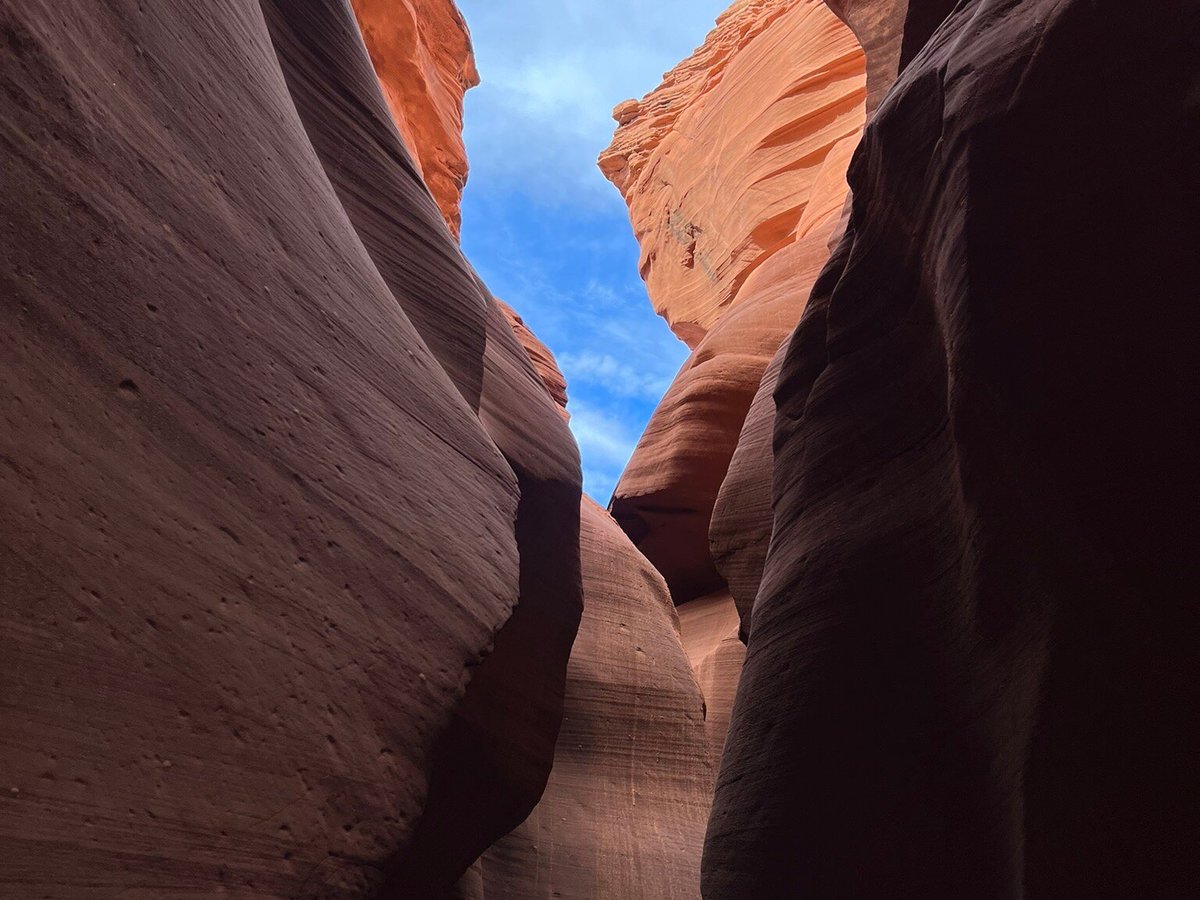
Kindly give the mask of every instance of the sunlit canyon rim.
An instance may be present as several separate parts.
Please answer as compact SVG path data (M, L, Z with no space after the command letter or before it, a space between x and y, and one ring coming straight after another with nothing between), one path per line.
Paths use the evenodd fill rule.
M460 250L463 94L479 81L468 26L451 0L0 0L3 297L0 301L0 898L414 898L418 900L850 898L1184 898L1198 895L1198 515L1195 488L1197 286L1200 282L1200 13L1192 0L736 0L696 51L640 99L622 103L599 167L626 201L651 304L692 352L651 419L606 510L584 495L565 378L512 297L496 300Z

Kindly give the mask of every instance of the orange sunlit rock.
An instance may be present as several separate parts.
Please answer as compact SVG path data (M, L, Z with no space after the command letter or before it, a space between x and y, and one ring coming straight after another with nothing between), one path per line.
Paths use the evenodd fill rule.
M601 156L600 167L625 196L642 253L642 272L656 309L694 350L654 414L617 487L611 509L617 519L666 578L677 603L720 590L726 585L709 551L709 529L713 508L764 370L800 317L810 286L826 260L829 242L841 225L847 191L844 174L864 120L865 60L851 31L818 0L741 0L724 13L702 47L668 74L661 86L640 101L627 101L614 111L619 124L612 146ZM760 469L739 477L756 479L759 496L770 478ZM769 533L769 520L756 522L757 531Z
M395 122L417 166L455 237L459 234L461 219L461 195L469 171L462 135L464 93L479 83L469 31L453 0L352 0L352 5Z

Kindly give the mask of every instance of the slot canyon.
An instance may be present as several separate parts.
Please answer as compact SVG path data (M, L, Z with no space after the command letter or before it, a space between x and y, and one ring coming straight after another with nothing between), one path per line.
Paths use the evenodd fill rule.
M1200 897L1200 628L1200 494L1193 485L1200 402L1200 2L1182 0L733 0L690 55L612 111L612 135L595 164L626 208L648 301L689 354L651 414L609 498L588 496L562 357L515 294L488 287L467 250L465 94L490 76L474 55L469 9L441 0L0 0L0 179L0 900L299 898L303 900L1078 900Z

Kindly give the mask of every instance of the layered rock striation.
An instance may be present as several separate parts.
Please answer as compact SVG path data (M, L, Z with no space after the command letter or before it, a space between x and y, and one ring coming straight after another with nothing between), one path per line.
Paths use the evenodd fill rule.
M339 2L106 5L29 2L2 4L4 294L0 562L4 591L3 734L0 751L6 776L0 893L16 896L324 896L433 895L535 806L548 776L561 715L567 658L580 614L578 457L573 440L507 322L464 260L391 116L349 7Z
M832 146L862 128L865 60L851 32L818 0L740 0L721 16L701 47L665 75L663 83L639 101L628 100L613 111L619 125L610 147L600 155L599 167L624 196L641 249L640 268L654 306L680 338L694 348L733 303L749 275L783 246L797 242L822 213L811 211L807 229L801 225Z
M677 604L724 590L727 584L708 546L713 509L765 367L800 317L805 295L826 257L831 235L839 225L846 192L844 172L862 125L865 82L863 55L849 29L817 0L742 0L723 15L702 46L641 101L630 101L615 110L619 125L612 145L600 158L600 167L624 195L641 249L641 268L654 306L694 350L652 418L614 494L611 512L665 577ZM722 561L734 555L726 540L718 552ZM758 527L769 533L769 516Z
M699 897L700 854L717 766L708 752L704 698L681 645L678 620L665 583L606 512L585 497L581 513L584 613L568 669L564 715L553 771L541 802L526 821L488 850L461 887L461 895L490 900L554 897L694 900Z
M1192 158L1200 140L1196 61L1200 21L1181 1L1153 14L1127 5L1101 18L1088 2L829 0L866 50L868 126L860 147L844 138L854 202L839 185L826 193L833 258L797 238L780 247L737 243L771 220L739 194L739 147L762 113L749 101L721 110L714 99L801 3L735 3L701 50L644 100L617 107L618 135L600 164L628 199L653 304L696 351L654 417L612 501L613 514L668 580L710 711L728 681L709 677L733 597L749 647L727 734L705 850L703 896L1186 897L1197 888L1188 849L1198 824L1195 809L1171 800L1197 791L1187 724L1196 711L1196 629L1187 622L1197 577L1182 548L1197 545L1195 518L1180 491L1198 398L1185 343L1198 324L1188 287L1197 281L1198 189ZM744 367L740 340L772 297L801 321L794 334ZM759 85L788 85L810 74L801 42L791 41L789 57L762 62ZM784 204L808 196L789 187Z
M695 351L652 420L607 513L581 495L578 452L566 425L566 385L550 351L480 280L458 248L462 93L476 79L465 24L449 0L219 0L213 4L0 0L0 280L0 623L7 640L0 662L0 895L18 897L568 898L917 897L1189 897L1195 895L1197 654L1191 440L1200 406L1192 356L1200 231L1200 17L1182 0L1157 9L1058 0L738 0L701 47L645 99L618 107L619 132L601 165L627 198L654 304Z
M490 897L697 897L701 844L716 770L706 745L703 696L688 663L666 584L604 511L581 499L578 453L565 425L566 386L550 352L480 281L457 247L457 208L466 166L459 133L462 93L475 79L465 25L449 2L377 3L339 0L226 2L201 14L184 3L130 9L36 2L0 5L4 55L4 324L0 538L4 628L13 639L3 665L5 814L0 824L0 894L18 896L446 897L452 891Z
M641 249L641 268L654 306L695 350L658 406L618 485L610 507L616 520L665 578L679 611L684 647L705 697L705 734L709 761L719 765L745 649L739 638L746 633L770 534L771 431L775 409L759 388L766 368L800 317L808 291L828 256L831 237L841 228L847 191L844 174L864 120L865 60L851 32L821 2L805 2L738 2L725 13L698 51L666 75L662 85L642 100L621 104L614 113L619 125L612 146L601 156L600 167L624 195Z
M607 897L690 900L699 896L700 853L720 754L713 739L722 740L732 701L732 688L718 700L720 713L715 719L707 685L716 678L723 687L736 683L725 676L729 659L741 663L741 643L726 641L728 624L718 636L680 620L663 579L606 511L584 496L580 511L580 566L584 597L583 615L567 669L563 722L554 756L554 768L541 800L528 819L489 848L462 877L450 896L464 900L514 900L549 897L601 900ZM510 307L499 304L540 375L545 390L566 418L565 381L551 353Z

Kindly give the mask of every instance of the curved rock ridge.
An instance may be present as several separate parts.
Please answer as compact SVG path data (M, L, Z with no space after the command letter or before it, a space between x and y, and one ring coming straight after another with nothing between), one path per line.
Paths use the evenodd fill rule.
M867 56L868 114L872 114L900 71L917 53L957 4L959 0L825 0L827 6L850 27L862 45Z
M797 230L797 240L778 251L751 275L741 293L744 299L719 320L685 364L656 409L617 486L612 503L613 514L665 576L678 603L722 589L731 576L739 581L736 598L740 606L752 606L754 590L741 584L746 564L732 545L750 540L749 517L757 516L754 526L770 535L770 514L740 482L755 481L759 495L768 491L769 472L756 466L729 471L748 413L766 367L798 320L808 293L828 255L828 242L839 224L846 191L843 173L858 138L853 136L834 145L815 184L811 204ZM730 527L714 516L714 507L728 475L738 483L727 491L721 514L736 520ZM749 579L756 582L759 571L750 563Z
M536 803L550 770L561 713L567 657L580 617L579 520L580 471L577 447L501 310L450 239L415 177L405 177L409 155L391 123L354 20L341 2L321 2L303 8L263 3L281 67L314 147L364 245L390 289L449 372L456 373L473 401L475 382L462 376L462 337L480 329L484 340L481 356L470 359L479 375L478 418L515 473L520 494L514 533L520 555L519 603L474 674L449 729L439 738L427 801L411 845L394 855L385 866L384 896L436 895L450 885L494 839L519 823ZM360 188L365 182L385 197L410 198L407 217L379 202ZM346 95L353 97L357 120L345 117Z
M680 642L679 622L664 581L604 510L587 498L583 500L581 542L585 606L568 670L564 717L553 770L543 798L530 817L486 853L460 888L460 895L487 900L558 897L568 900L658 900L699 898L699 861L716 765L707 756L704 701Z
M709 547L713 510L766 365L799 319L809 288L827 257L829 242L840 226L847 192L844 173L864 120L865 62L851 32L817 0L742 0L723 15L703 46L666 76L664 83L644 99L617 107L620 128L599 164L625 196L642 250L643 273L656 308L695 349L653 415L615 491L611 506L614 516L665 577L678 604L725 589L726 583ZM737 534L714 536L722 567L746 569L740 519ZM770 478L758 469L738 474L741 480L757 478L753 515L757 532L770 535L770 517L761 500ZM748 609L754 598L747 585L756 581L766 538L755 536L750 570L738 576L737 603ZM727 512L736 519L745 488L729 491Z
M0 560L4 597L0 766L7 779L0 829L0 894L18 896L433 897L535 806L548 776L561 716L567 658L580 613L578 456L561 416L504 317L470 270L395 127L348 4L335 0L118 5L27 0L0 3L6 53L0 57L4 292L0 408Z
M1195 160L1200 144L1200 24L1193 6L1174 0L1154 10L1113 3L1101 17L1087 0L979 0L907 6L898 80L882 97L849 173L854 193L851 221L779 363L775 396L774 529L706 838L704 897L829 896L957 898L1187 897L1197 890L1194 852L1200 812L1177 798L1198 793L1193 723L1200 698L1193 601L1200 585L1191 549L1200 544L1190 482L1200 397L1193 372L1200 200ZM860 35L867 48L896 42L891 34Z
M435 897L440 896L492 842L520 824L539 801L555 759L555 744L562 719L566 669L582 611L579 504L581 495L578 452L561 415L497 304L491 303L488 318L488 340L480 418L516 473L520 496L514 532L520 556L520 601L472 678L452 725L440 740L431 779L430 796L412 844L392 857L385 869L384 898Z
M468 160L462 137L464 92L480 83L467 24L453 0L350 0L397 128L413 154L413 160L456 239L461 227L461 195L468 176Z
M784 248L751 275L744 290L751 295L744 315L738 310L719 322L713 334L737 327L743 316L754 323L763 337L752 374L758 377L757 382L748 379L741 385L743 403L749 403L731 454L713 457L724 473L717 492L704 494L705 510L711 510L707 538L713 564L725 582L740 614L742 637L750 633L750 615L756 598L772 529L771 492L772 468L772 441L775 407L772 395L779 357L828 255L829 242L841 234L847 198L843 174L859 141L856 134L833 147L814 189L797 242Z
M714 565L725 581L739 615L739 633L743 640L748 640L751 628L751 616L758 593L773 530L772 487L774 460L772 444L776 411L774 392L787 347L785 339L766 368L752 400L734 451L714 505L708 536Z
M730 659L740 666L742 647L733 631L733 648L727 642L729 627L713 629L711 616L683 630L665 582L605 510L584 496L581 508L580 565L585 601L583 617L568 665L562 729L554 755L554 768L542 799L528 819L486 851L468 870L449 896L463 900L558 897L574 900L693 898L699 897L699 860L720 750L713 733L723 736L736 678L727 677ZM565 395L565 382L552 355L511 309L499 303L551 396Z

